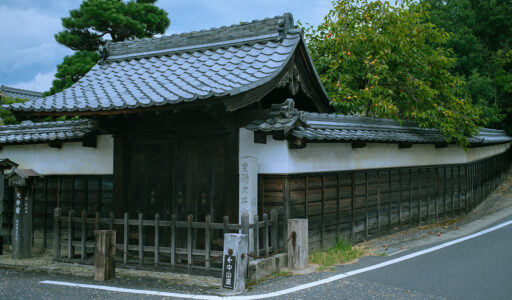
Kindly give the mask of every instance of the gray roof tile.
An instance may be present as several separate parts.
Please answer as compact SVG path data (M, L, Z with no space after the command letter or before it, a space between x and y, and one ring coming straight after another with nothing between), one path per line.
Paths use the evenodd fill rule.
M82 78L68 89L54 95L21 104L13 104L8 108L14 111L39 112L75 112L135 108L192 101L213 96L235 95L264 84L276 76L287 64L301 39L300 32L296 30L290 13L282 16L241 24L196 32L116 43L107 46L108 56L103 64L98 64Z
M259 119L250 123L246 128L253 131L269 132L282 131L287 135L311 141L332 141L349 142L356 141L371 142L394 143L402 142L407 143L422 143L434 144L447 143L444 137L437 129L427 128L420 128L413 122L404 120L401 124L395 120L366 117L331 114L312 113L295 110L293 99L289 99L282 104L274 104L268 118L263 120ZM511 142L512 138L501 130L482 128L479 134L468 139L471 145L486 145Z
M30 121L25 121L20 124L14 125L8 125L0 126L0 144L27 143L31 143L46 142L58 140L61 141L82 139L85 136L94 132L96 128L94 122L87 120L75 120L71 121L66 121L48 122L34 123Z
M1 87L0 85L0 94L3 94L7 96L7 97L14 98L33 100L41 97L42 93L39 92L22 89L15 88L2 85Z

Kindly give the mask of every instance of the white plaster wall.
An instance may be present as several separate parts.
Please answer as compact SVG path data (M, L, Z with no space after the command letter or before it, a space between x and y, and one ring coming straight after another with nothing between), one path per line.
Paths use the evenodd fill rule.
M437 148L433 145L414 145L410 148L399 149L397 144L383 144L377 143L369 144L365 147L353 149L350 143L309 143L305 149L288 149L287 141L276 141L267 136L267 144L255 144L252 131L240 128L240 140L239 157L250 156L257 158L258 162L258 173L286 174L293 173L366 169L396 167L466 163L492 156L504 152L510 147L510 143L483 147L470 148L466 150L462 147L455 145L450 145L444 148Z
M97 148L83 147L81 142L63 143L60 149L50 147L46 144L12 145L4 145L0 151L0 157L9 159L19 164L19 168L28 169L32 169L43 175L56 175L54 174L68 175L72 174L81 175L93 174L104 175L113 174L113 139L111 135L101 135L97 137Z

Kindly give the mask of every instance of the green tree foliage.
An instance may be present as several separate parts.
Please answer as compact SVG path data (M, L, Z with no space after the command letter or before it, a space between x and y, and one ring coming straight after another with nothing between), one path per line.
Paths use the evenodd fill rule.
M68 87L79 79L93 67L100 57L96 51L109 40L116 42L139 38L151 37L155 35L164 33L170 24L167 14L163 9L158 8L155 4L158 0L139 0L126 2L119 0L84 0L79 9L71 10L69 17L62 18L62 24L65 29L55 35L57 42L76 51L73 55L65 57L63 62L57 67L58 71L51 90L45 94L54 94Z
M54 75L57 79L53 81L53 85L50 90L51 91L45 93L45 95L49 95L54 94L67 88L84 76L97 62L101 56L97 52L87 51L78 51L73 55L65 57L62 63L57 66L57 73Z
M19 123L10 111L0 108L0 125L8 125L15 124ZM21 103L27 101L26 99L12 98L4 96L0 96L1 104L4 105L12 104L17 103Z
M431 22L453 34L452 38L448 41L447 46L453 49L453 57L457 58L456 63L452 66L451 71L467 79L467 90L471 95L474 104L483 110L483 116L487 126L507 129L508 133L512 133L512 95L507 89L507 79L509 83L512 70L507 54L512 48L512 2L505 0L491 0L487 1L475 0L422 0L421 2L429 5L431 13Z
M333 2L333 7L318 28L309 27L306 31L308 46L322 81L331 98L332 104L340 113L413 120L420 126L438 128L448 141L455 141L462 144L467 144L467 136L477 132L480 113L465 96L464 80L450 74L449 70L455 62L447 49L443 47L451 36L443 30L428 22L429 13L426 7L409 0L405 0L395 7L386 2L360 0L356 1L341 0Z

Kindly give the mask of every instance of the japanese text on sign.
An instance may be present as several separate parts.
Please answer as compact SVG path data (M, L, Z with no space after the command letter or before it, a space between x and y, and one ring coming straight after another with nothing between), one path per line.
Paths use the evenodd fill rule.
M224 262L223 283L223 288L228 289L234 289L234 283L235 265L236 257L234 256L228 255L224 255Z

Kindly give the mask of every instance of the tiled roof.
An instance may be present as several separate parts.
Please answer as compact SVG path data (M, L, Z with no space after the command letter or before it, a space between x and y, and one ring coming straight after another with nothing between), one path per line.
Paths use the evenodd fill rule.
M1 87L0 85L0 93L5 95L11 98L15 98L33 100L41 97L43 93L33 91L15 88L10 87L2 85Z
M75 84L60 93L20 104L13 104L8 108L13 111L40 112L76 112L116 110L158 106L194 101L200 99L237 95L266 83L277 76L289 62L301 38L300 32L293 23L293 18L289 13L282 16L196 32L110 44L105 47L106 55L104 62L97 65Z
M281 132L308 141L372 142L391 143L419 143L440 144L447 142L439 130L428 128L420 128L413 122L404 120L401 124L396 120L356 116L304 112L296 110L292 99L288 99L285 103L273 106L268 118L263 120L256 120L246 126L248 130L266 132ZM503 143L512 141L511 137L501 130L483 128L478 135L468 139L471 145L483 145Z
M20 124L14 125L8 125L0 126L0 144L9 144L32 143L56 141L76 140L80 139L94 131L95 127L93 122L88 120L74 120L70 121L44 122L38 123L34 123L30 121L25 121Z

